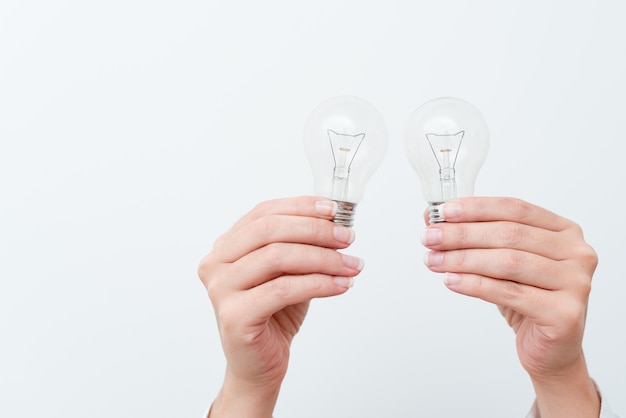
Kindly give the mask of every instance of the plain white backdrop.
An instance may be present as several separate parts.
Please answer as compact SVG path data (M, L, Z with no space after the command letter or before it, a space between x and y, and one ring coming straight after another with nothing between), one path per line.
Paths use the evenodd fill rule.
M600 258L590 302L585 347L590 370L618 414L626 414L626 289L623 260L626 245L625 188L626 5L622 0L576 1L433 1L153 1L3 0L0 6L0 417L201 417L220 387L224 361L210 303L196 273L197 264L218 236L260 200L312 193L312 180L302 148L302 129L310 111L320 102L339 93L360 96L377 106L387 121L390 138L386 159L372 180L355 216L357 240L347 252L365 258L366 266L352 290L340 297L315 301L294 344L291 364L275 414L279 417L522 417L533 402L532 386L517 360L513 335L494 306L447 291L440 278L423 267L419 235L425 203L403 151L404 125L416 106L438 96L459 96L480 108L491 128L491 150L476 186L476 194L516 196L538 204L579 222Z

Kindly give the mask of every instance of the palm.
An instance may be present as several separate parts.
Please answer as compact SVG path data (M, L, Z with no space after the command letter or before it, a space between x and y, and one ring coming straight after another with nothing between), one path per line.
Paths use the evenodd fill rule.
M270 380L283 378L286 372L289 359L290 346L294 336L298 331L304 320L310 303L308 302L298 304L289 306L277 312L268 319L256 327L252 328L250 338L253 343L249 346L249 350L247 354L248 360L253 360L248 364L255 364L257 369L254 373L257 375L263 375Z
M519 313L510 308L499 306L499 310L516 335L516 345L519 358L522 365L526 370L530 370L542 368L544 362L548 359L549 349L546 338L540 327L526 316Z
M523 367L530 373L562 369L572 364L580 357L585 318L584 314L570 322L561 319L556 323L548 323L542 324L528 317L517 312L510 308L499 306L500 311L516 334L516 344L519 358Z

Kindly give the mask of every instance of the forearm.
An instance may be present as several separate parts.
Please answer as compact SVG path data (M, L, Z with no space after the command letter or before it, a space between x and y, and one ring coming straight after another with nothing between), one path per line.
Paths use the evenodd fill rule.
M596 388L588 373L584 359L568 373L557 376L531 376L537 397L537 405L541 418L558 418L562 417L575 418L598 418L600 414L600 398Z

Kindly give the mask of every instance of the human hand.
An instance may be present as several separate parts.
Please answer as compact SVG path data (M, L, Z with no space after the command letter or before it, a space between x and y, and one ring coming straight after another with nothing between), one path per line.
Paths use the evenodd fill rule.
M546 210L518 199L469 197L444 203L443 211L446 222L428 226L422 237L423 244L431 250L424 259L429 270L446 273L444 281L448 288L458 293L479 298L496 304L516 335L516 345L520 362L533 380L543 418L550 416L597 416L599 405L593 384L588 375L582 349L582 344L591 280L597 264L597 257L593 249L585 242L581 228L573 222Z
M303 322L311 299L339 295L348 290L364 263L358 258L342 254L336 250L347 248L354 240L353 230L331 222L337 210L336 202L316 197L300 197L262 202L242 218L215 242L213 249L200 263L199 276L207 290L215 311L223 349L228 362L223 387L212 407L211 417L271 417L280 386L287 369L291 342Z

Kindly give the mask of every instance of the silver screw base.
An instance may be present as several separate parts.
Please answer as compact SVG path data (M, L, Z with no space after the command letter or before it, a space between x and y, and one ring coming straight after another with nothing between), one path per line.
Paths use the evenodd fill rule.
M344 226L348 227L352 227L353 223L356 205L355 203L334 200L338 205L338 209L333 221Z
M428 202L429 220L429 224L433 224L443 222L445 222L445 219L441 210L444 202Z

